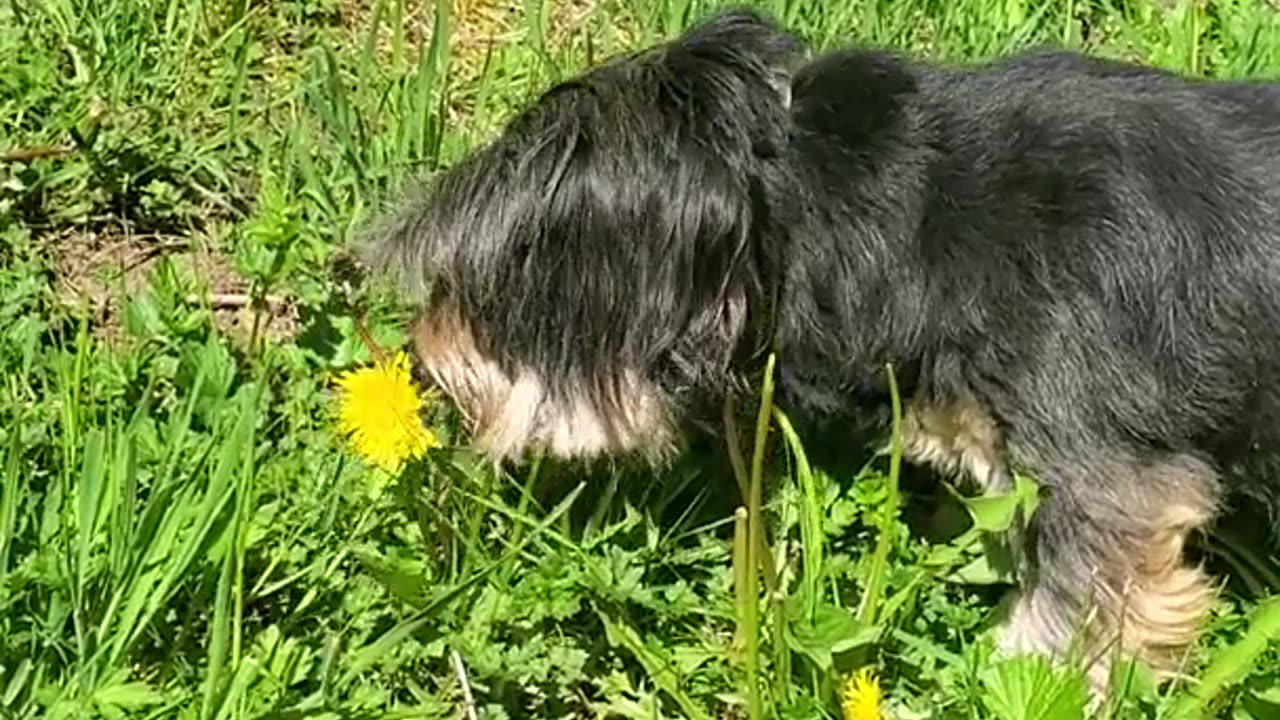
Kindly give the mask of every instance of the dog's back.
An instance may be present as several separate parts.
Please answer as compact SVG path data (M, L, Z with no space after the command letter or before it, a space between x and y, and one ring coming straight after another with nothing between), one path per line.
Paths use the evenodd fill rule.
M1108 323L1154 371L1147 382L1187 409L1165 415L1182 415L1185 439L1212 451L1224 464L1242 463L1280 489L1280 464L1266 459L1280 451L1280 82L1224 81L1184 77L1162 69L1060 51L1030 54L995 64L959 83L970 97L993 98L991 118L1005 114L1011 149L1023 131L1048 133L1022 147L1022 162L1037 163L1035 149L1048 150L1040 173L1015 159L1011 164L1040 208L1068 209L1054 221L1024 226L1021 242L1034 243L1066 271L1031 273L1040 282L1094 283L1092 296L1117 318L1128 318L1127 326ZM1177 434L1153 429L1153 436L1167 440ZM1135 366L1128 382L1143 382ZM1069 211L1071 197L1081 204ZM1022 83L1022 93L1008 87Z
M1274 495L1280 488L1280 385L1280 83L1193 80L1165 70L1062 51L1039 51L976 66L947 67L918 64L853 50L819 59L799 77L794 106L806 165L823 175L813 185L863 197L845 201L863 207L918 207L917 229L900 266L920 265L922 290L925 302L902 300L897 316L885 316L881 327L918 327L922 352L956 358L925 357L926 383L948 384L947 378L927 377L930 363L953 364L989 383L993 412L1020 427L1054 426L1059 438L1101 432L1213 457L1221 466L1254 475L1239 487ZM829 146L858 144L895 182L867 190ZM858 124L840 119L878 114L865 137L851 135ZM831 241L867 258L867 243ZM836 265L869 268L865 260L849 259ZM866 288L877 282L865 276L848 281ZM901 200L906 187L918 188L916 200ZM924 308L927 320L907 316L910 308Z
M996 62L984 68L987 73L1011 79L1038 82L1081 80L1088 83L1097 83L1137 99L1160 100L1180 106L1183 111L1200 115L1202 121L1218 123L1222 129L1239 133L1240 139L1264 149L1260 161L1275 160L1280 154L1280 82L1264 80L1222 80L1186 76L1161 68L1064 50L1036 50Z

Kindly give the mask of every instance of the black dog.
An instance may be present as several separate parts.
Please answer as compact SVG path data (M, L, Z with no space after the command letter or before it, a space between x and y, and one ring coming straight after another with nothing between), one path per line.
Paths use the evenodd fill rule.
M1203 573L1182 558L1185 539L1212 520L1232 492L1274 502L1280 486L1280 85L1198 81L1153 69L1059 52L1029 54L981 66L940 68L877 51L845 50L808 60L801 42L752 11L718 13L668 44L620 58L553 88L511 122L496 140L441 176L424 198L384 222L373 239L372 262L399 274L423 311L412 332L420 361L472 422L475 443L497 457L514 457L533 446L565 457L641 451L660 458L678 449L683 426L746 390L766 351L777 352L781 402L791 414L837 420L885 402L884 364L895 364L908 402L906 447L911 457L995 490L1008 485L1011 468L1027 468L1047 489L1027 535L1029 578L1003 634L1006 648L1060 653L1082 626L1095 650L1116 643L1166 673L1176 670L1214 593ZM1093 676L1105 683L1105 660Z

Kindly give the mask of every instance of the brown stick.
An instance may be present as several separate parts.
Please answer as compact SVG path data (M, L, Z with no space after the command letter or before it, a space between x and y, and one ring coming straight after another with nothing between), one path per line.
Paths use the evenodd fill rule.
M39 146L16 148L0 153L0 162L7 163L24 163L43 158L64 156L71 153L74 149L70 147Z

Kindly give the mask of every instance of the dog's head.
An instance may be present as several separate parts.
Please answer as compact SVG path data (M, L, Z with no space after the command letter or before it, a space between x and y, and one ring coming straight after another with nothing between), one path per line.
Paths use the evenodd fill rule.
M421 200L407 204L375 233L369 256L373 265L395 272L423 310L411 331L418 360L470 420L475 445L496 457L511 457L535 446L562 458L637 451L653 455L675 448L679 419L695 395L731 384L736 359L750 339L748 316L762 297L761 249L754 241L766 210L761 183L787 135L790 68L803 51L798 41L753 12L734 11L718 14L665 45L613 60L547 91L505 127L495 140L436 178Z

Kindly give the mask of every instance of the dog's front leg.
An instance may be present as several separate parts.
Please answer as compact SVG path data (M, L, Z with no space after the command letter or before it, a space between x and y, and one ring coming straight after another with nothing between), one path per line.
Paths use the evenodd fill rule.
M1084 455L1040 465L1039 472L1048 491L1029 528L1031 572L1001 633L1001 646L1006 653L1037 652L1060 658L1079 649L1095 693L1106 690L1113 658L1118 653L1143 660L1163 679L1179 671L1213 597L1213 590L1199 568L1188 565L1182 554L1188 535L1209 523L1217 506L1217 478L1211 467L1190 456L1171 456L1137 461L1135 453L1117 452L1108 457Z

